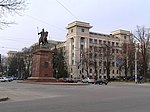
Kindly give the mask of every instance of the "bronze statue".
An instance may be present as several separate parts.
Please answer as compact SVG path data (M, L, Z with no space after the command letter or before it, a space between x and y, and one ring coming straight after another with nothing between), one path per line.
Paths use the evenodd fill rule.
M42 45L44 45L48 43L47 39L48 33L48 31L45 32L44 29L44 27L41 32L37 34L39 35L40 34L41 35L39 39L39 46L42 42Z

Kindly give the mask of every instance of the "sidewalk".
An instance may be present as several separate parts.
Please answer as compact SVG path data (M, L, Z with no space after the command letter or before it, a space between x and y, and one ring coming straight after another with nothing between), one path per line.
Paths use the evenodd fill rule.
M82 83L80 82L76 83L72 83L58 82L43 82L29 81L18 81L18 83L22 83L35 84L49 85L64 85L77 86L81 86L90 85L87 83Z
M129 82L111 82L112 84L119 85L127 85L131 86L129 85L141 86L145 86L150 87L150 83L144 82L146 83L141 83Z
M79 82L77 83L72 83L58 82L43 82L29 81L18 81L18 83L22 83L35 84L48 85L62 85L75 86L84 86L89 85L91 84ZM149 86L150 88L150 83L144 82L146 83L142 83L128 82L112 82L108 83L108 86L110 84L121 85L126 85L131 86L129 85L142 86L147 86L148 87Z

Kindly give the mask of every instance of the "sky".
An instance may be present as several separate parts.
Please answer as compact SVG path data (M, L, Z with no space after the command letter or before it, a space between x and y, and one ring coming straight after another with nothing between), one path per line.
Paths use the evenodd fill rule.
M38 34L43 28L49 32L48 40L54 40L65 41L67 32L66 27L68 24L74 21L81 21L90 23L90 25L94 27L90 29L90 31L100 33L109 34L113 31L118 29L122 29L134 32L137 25L141 26L150 27L150 14L149 16L150 8L150 0L27 0L28 3L27 8L22 14L21 16L17 15L7 16L6 19L11 20L17 23L12 25L0 31L0 54L7 55L7 51L21 51L25 47L31 47L34 43L38 42L39 37Z

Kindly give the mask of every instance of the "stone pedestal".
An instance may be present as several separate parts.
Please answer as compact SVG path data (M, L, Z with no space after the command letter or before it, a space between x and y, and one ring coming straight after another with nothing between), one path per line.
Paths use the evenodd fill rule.
M28 79L34 81L49 82L47 81L51 82L55 82L56 80L53 76L52 60L52 54L50 50L45 48L41 48L37 49L37 50L33 52L32 61L32 74L30 78Z

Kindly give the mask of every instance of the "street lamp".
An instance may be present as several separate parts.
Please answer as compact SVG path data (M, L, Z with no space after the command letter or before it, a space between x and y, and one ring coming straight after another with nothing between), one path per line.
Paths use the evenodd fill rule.
M135 46L135 83L137 83L137 48Z

